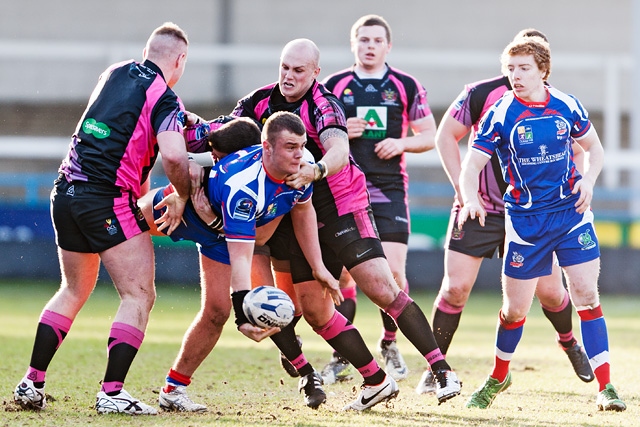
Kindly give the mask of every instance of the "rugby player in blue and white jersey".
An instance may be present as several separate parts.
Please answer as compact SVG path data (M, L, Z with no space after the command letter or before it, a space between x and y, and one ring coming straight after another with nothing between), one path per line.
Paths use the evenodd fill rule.
M599 409L622 411L627 408L610 381L610 362L607 330L598 294L600 253L590 205L595 182L602 168L604 157L603 147L585 109L576 98L544 84L551 71L551 55L548 43L538 36L513 40L503 51L502 68L512 87L484 116L474 143L463 161L460 179L460 192L463 202L458 221L460 227L469 219L479 218L480 225L485 225L486 211L478 196L478 175L495 152L499 158L504 179L509 185L505 194L505 260L503 266L503 305L500 312L493 371L482 386L474 392L467 403L467 407L488 408L498 394L511 386L510 361L521 338L525 321L540 277L551 273L555 253L559 264L564 270L572 302L579 314L584 347L599 385L596 404ZM573 140L585 151L584 175L580 173L574 161Z
M202 300L201 308L184 337L180 351L167 376L167 382L160 392L159 401L162 408L169 410L196 412L206 411L206 406L192 401L186 393L186 387L190 384L192 375L216 344L233 305L239 330L257 342L278 332L279 328L262 329L250 324L241 309L244 296L251 288L251 266L254 244L264 244L285 214L290 212L295 234L317 280L328 289L335 302L339 302L338 282L323 265L318 239L315 211L311 203L312 185L308 184L298 190L285 184L285 177L298 171L302 162L314 160L308 153L305 158L306 131L301 119L292 113L284 112L272 115L265 123L262 135L262 144L236 150L260 142L260 130L253 120L246 118L236 118L210 134L213 155L220 160L210 169L201 189L197 190L185 209L182 223L169 235L173 241L188 240L196 242L200 253ZM150 192L150 196L141 200L141 207L153 231L153 221L161 217L165 198L174 190L170 186ZM229 287L233 293L229 299Z
M434 301L432 326L437 343L443 354L446 355L459 325L462 313L476 281L483 258L491 259L496 253L499 258L503 257L505 230L503 195L508 186L502 178L498 157L494 155L478 176L479 194L484 201L484 207L487 214L484 227L476 220L465 222L464 228L458 228L457 219L462 204L459 195L459 178L461 166L460 140L469 133L469 146L474 141L482 115L511 87L507 76L501 75L496 77L467 84L450 106L438 126L436 145L442 164L455 192L444 248L444 274L438 295ZM585 383L595 379L586 354L573 332L572 316L573 310L568 292L564 286L560 267L555 262L551 274L540 278L536 287L536 296L544 314L555 329L558 346L565 352L577 376ZM435 379L432 372L426 369L415 390L418 394L435 392ZM543 33L532 27L519 31L514 38L536 36L547 39ZM582 163L582 149L574 143L574 160L579 167Z

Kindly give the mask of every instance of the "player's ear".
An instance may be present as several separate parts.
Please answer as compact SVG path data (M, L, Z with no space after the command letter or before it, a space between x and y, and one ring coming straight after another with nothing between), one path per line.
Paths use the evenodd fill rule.
M183 52L181 52L176 59L175 67L179 69L182 63L182 62L186 62L186 54Z

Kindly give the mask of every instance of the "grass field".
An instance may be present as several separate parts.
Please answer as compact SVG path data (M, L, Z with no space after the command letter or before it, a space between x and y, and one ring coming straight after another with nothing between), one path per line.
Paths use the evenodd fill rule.
M461 395L439 406L434 396L417 395L413 390L426 363L402 336L398 343L411 370L410 378L400 383L400 396L387 406L381 404L364 413L345 413L340 409L355 397L360 385L359 377L350 383L325 386L329 401L317 410L306 408L297 389L297 380L288 377L279 366L275 347L271 342L253 343L228 325L217 347L197 372L189 389L194 400L207 404L210 410L204 414L161 413L154 417L108 416L96 414L92 407L105 368L106 338L118 299L110 284L100 283L87 305L79 315L65 342L52 362L47 375L47 394L51 396L48 409L40 413L19 411L12 401L13 387L26 371L38 317L43 305L56 290L56 284L16 283L0 282L0 395L3 406L0 415L0 426L317 426L635 426L640 425L640 369L640 332L639 297L603 297L603 305L609 329L613 381L629 408L623 413L598 412L594 403L598 385L582 383L574 374L566 357L556 345L552 329L535 302L525 327L525 332L512 364L513 384L488 410L466 409L464 403L475 388L483 382L492 367L496 314L501 302L498 294L473 294L447 358L464 384ZM178 350L181 338L199 306L199 290L192 287L158 286L158 297L143 345L127 378L126 389L149 404L157 404L157 392ZM375 308L360 294L356 323L373 352L380 333L381 321ZM302 320L298 326L306 356L320 370L331 354L328 346ZM435 293L412 294L429 317ZM574 325L579 336L578 317L574 315Z

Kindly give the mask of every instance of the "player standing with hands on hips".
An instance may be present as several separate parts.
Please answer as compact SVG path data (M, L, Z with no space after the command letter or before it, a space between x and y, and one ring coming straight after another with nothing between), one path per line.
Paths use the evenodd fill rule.
M351 49L355 57L355 65L331 75L322 83L345 104L350 151L355 161L365 173L373 214L387 261L399 288L408 293L408 289L405 270L410 230L408 200L408 176L405 164L405 152L420 153L435 148L436 123L427 101L427 93L423 86L413 77L388 65L385 60L391 49L391 28L383 17L376 15L367 15L358 19L353 25L351 31ZM397 324L385 311L381 309L383 329L378 348L388 373L397 381L407 377L408 369L396 345ZM341 287L345 301L336 309L353 323L356 310L356 283L345 270L341 279ZM332 358L322 372L325 383L336 382L349 364L335 351ZM414 135L407 135L410 127Z
M60 289L45 306L39 321L29 368L14 392L14 400L25 408L44 409L46 404L44 389L46 371L56 351L68 333L73 322L95 287L101 261L106 268L119 294L121 302L112 324L107 346L108 363L95 406L99 413L156 414L156 409L132 397L122 388L126 375L143 340L150 313L155 301L154 273L155 269L153 246L145 219L137 205L159 151L162 156L163 167L176 192L162 202L167 205L167 211L157 222L169 234L179 225L190 191L187 153L183 136L184 107L172 88L182 76L187 59L188 41L186 34L176 24L166 23L153 31L143 51L144 62L126 61L112 65L101 75L71 141L69 153L60 166L60 174L51 195L51 213L55 231L62 276Z
M603 166L604 150L585 109L576 98L544 84L551 71L551 55L548 43L538 36L513 40L504 50L501 58L503 73L508 76L512 88L484 116L477 136L462 165L459 188L464 203L459 216L460 228L469 219L479 218L480 225L485 225L486 211L478 195L478 175L495 151L499 158L504 179L509 185L504 197L506 230L505 259L503 266L503 305L500 311L493 371L482 386L474 392L466 407L487 409L498 394L511 386L510 361L520 340L539 277L551 274L554 253L565 274L572 302L579 313L584 346L599 386L596 403L600 410L625 410L626 406L610 382L610 362L607 330L598 294L600 254L590 206L594 184ZM584 175L579 172L574 162L572 144L574 140L585 150Z

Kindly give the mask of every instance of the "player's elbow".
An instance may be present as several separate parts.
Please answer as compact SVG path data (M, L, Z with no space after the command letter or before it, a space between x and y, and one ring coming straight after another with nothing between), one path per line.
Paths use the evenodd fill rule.
M164 167L177 167L183 165L188 165L188 157L186 152L170 151L161 153L162 163Z

